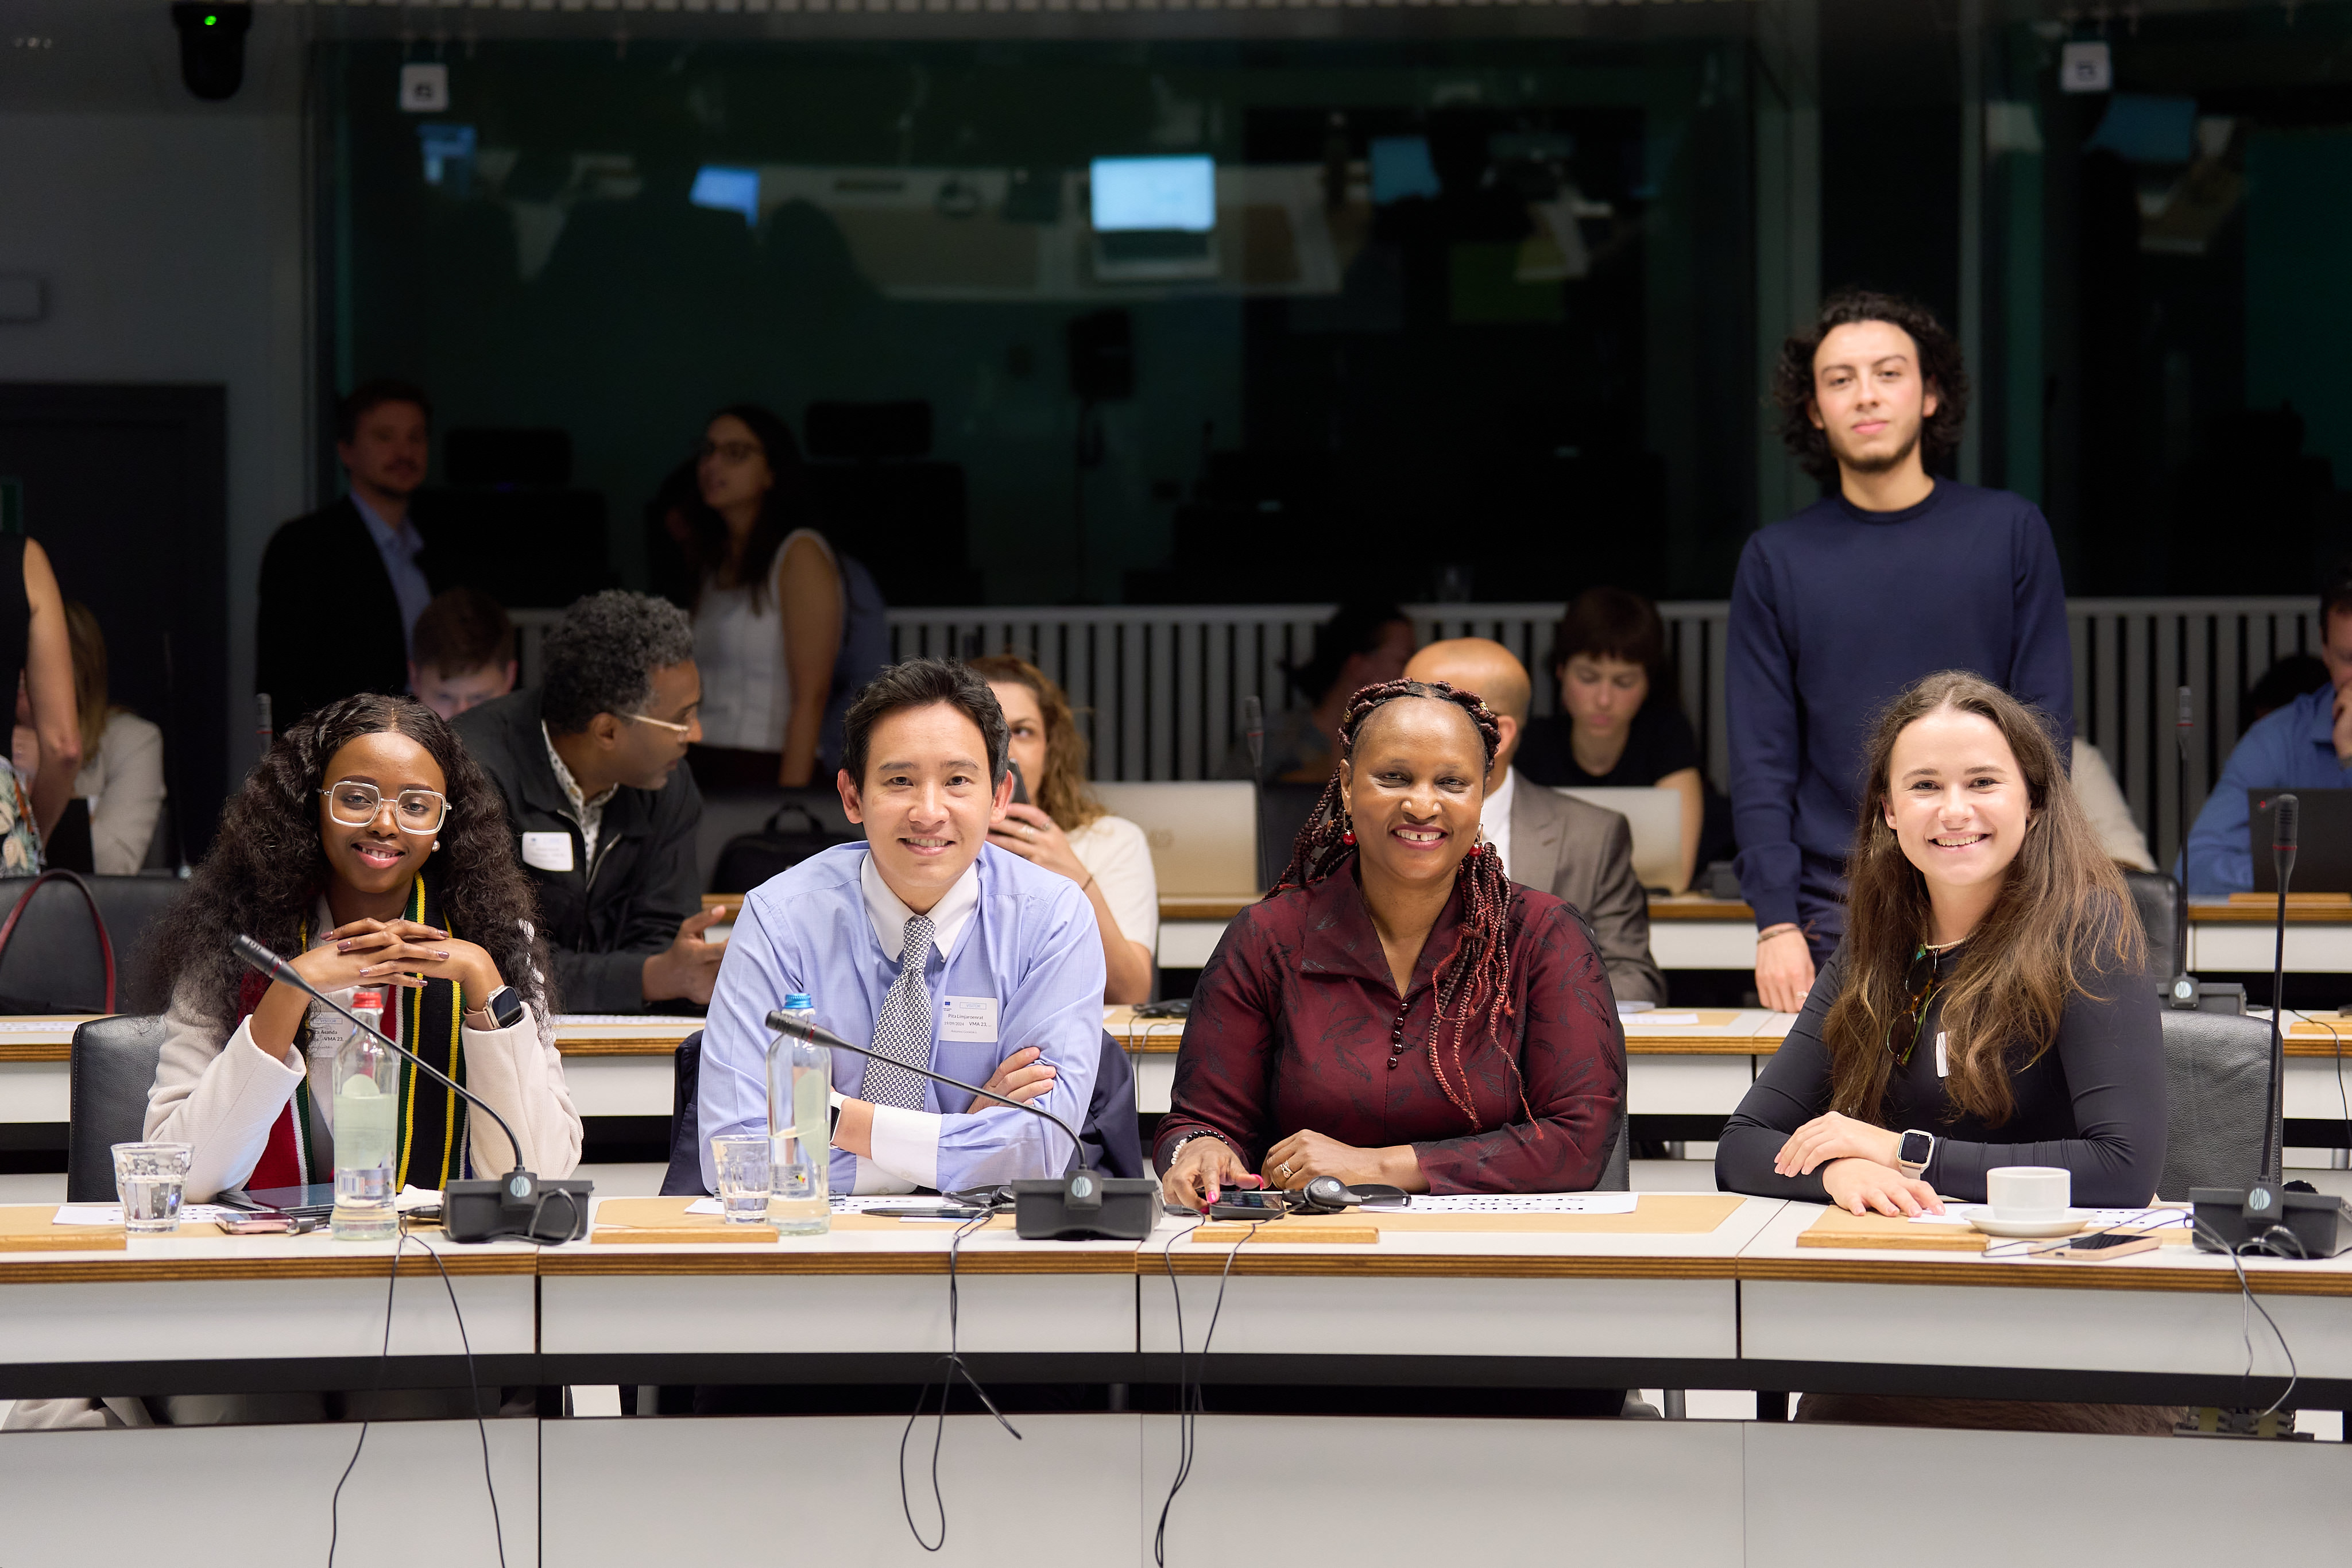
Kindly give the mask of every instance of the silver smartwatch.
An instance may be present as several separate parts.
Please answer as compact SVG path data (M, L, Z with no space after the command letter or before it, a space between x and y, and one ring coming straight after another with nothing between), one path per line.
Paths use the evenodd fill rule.
M1937 1140L1931 1133L1914 1129L1900 1134L1896 1164L1906 1176L1917 1180L1932 1160Z

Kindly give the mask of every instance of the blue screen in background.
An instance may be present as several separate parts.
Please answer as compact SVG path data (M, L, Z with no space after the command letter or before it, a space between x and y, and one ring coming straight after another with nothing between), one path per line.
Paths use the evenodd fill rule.
M757 225L761 176L756 169L708 165L699 168L689 195L690 204L713 210L740 212L748 224Z
M1091 165L1091 224L1097 232L1152 230L1206 233L1215 225L1215 174L1213 159L1203 156L1096 159Z
M1437 198L1443 193L1427 139L1421 136L1395 136L1371 139L1367 149L1371 202L1377 206L1409 198Z

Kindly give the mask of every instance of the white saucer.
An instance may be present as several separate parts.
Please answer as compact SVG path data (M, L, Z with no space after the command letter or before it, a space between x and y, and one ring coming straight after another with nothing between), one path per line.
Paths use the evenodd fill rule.
M1968 1213L1967 1221L1979 1231L1994 1237L2008 1239L2044 1239L2069 1236L2081 1230L2090 1222L2086 1211L2072 1209L2065 1218L2036 1221L2006 1220L1995 1218L1989 1208L1979 1208Z

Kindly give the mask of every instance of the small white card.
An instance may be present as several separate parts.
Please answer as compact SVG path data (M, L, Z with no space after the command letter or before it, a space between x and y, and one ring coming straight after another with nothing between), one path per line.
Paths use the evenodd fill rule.
M947 1041L993 1043L998 1041L999 1002L994 997L960 997L950 995L945 997L940 1038Z
M569 873L574 869L573 840L569 831L527 831L520 834L521 857L525 864L533 868L554 873Z

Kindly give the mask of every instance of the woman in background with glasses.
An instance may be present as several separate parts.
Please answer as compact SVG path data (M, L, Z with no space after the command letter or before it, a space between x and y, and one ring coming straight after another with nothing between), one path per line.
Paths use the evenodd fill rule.
M689 756L697 782L706 791L802 787L812 782L846 618L844 573L830 542L807 522L801 454L788 426L773 413L754 405L735 405L712 416L697 454L698 504L686 508L687 549L698 585L694 604L695 659L703 677L703 740Z
M2166 1155L2167 1098L2156 994L2144 977L2145 943L2129 895L2077 800L2040 717L2000 688L1965 671L1930 674L1896 697L1878 720L1866 758L1868 787L1851 858L1846 939L1812 988L1803 1013L1727 1124L1717 1155L1717 1182L1726 1191L1833 1202L1856 1214L1940 1212L1945 1199L1984 1202L1987 1170L2004 1166L2063 1166L2072 1172L2072 1201L2082 1207L2133 1207L2150 1203Z
M232 936L246 933L287 956L306 980L347 1005L355 988L385 991L384 1029L497 1108L526 1146L513 1151L496 1124L404 1061L397 1185L440 1189L450 1178L505 1171L517 1158L543 1176L567 1176L578 1163L582 1134L553 1040L544 953L531 923L534 907L499 793L443 719L413 700L362 695L327 705L283 732L226 811L214 845L157 936L156 963L171 998L144 1135L194 1145L185 1198L203 1202L226 1187L270 1188L332 1180L333 1057L351 1026L291 987L254 974L229 949Z

